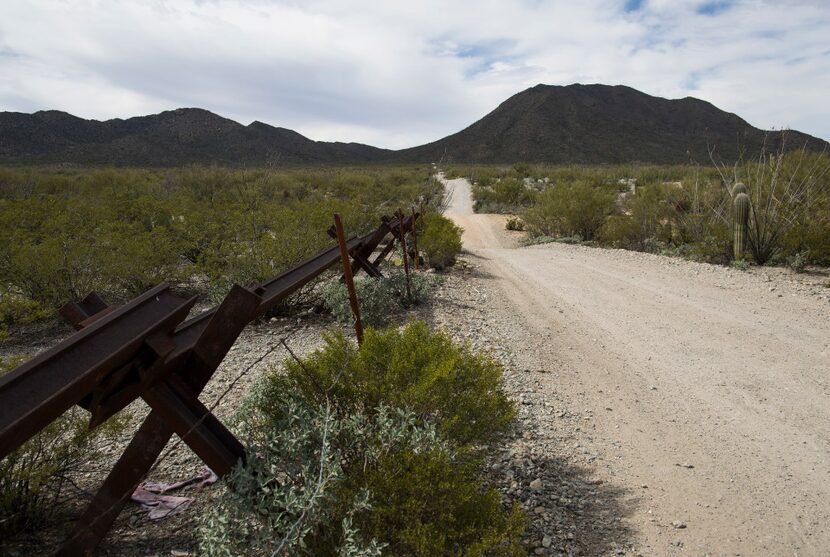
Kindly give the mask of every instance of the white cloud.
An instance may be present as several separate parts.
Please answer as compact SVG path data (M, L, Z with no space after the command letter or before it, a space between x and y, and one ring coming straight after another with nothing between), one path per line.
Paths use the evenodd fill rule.
M830 139L830 111L824 96L830 88L830 12L822 1L782 2L747 0L723 3L708 16L704 0L643 0L636 11L624 12L625 0L587 0L580 2L504 0L444 2L352 1L189 1L121 2L112 0L34 1L0 0L0 110L62 109L80 116L101 119L151 113L182 106L200 106L247 124L254 119L294 129L315 139L365 142L393 149L432 141L467 126L514 93L540 82L555 84L598 82L629 85L651 94L670 97L697 96L740 115L758 127L789 126Z

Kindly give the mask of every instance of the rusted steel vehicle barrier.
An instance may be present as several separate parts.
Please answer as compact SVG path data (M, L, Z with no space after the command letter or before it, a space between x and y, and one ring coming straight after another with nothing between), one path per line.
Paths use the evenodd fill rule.
M336 245L276 277L246 288L236 284L219 306L186 319L196 300L173 295L168 284L161 284L120 307L110 306L94 292L78 303L69 303L59 312L78 332L0 378L0 460L9 454L76 404L90 412L90 428L96 427L138 398L143 398L151 410L58 553L65 556L92 555L141 480L147 474L174 433L220 477L229 473L245 454L243 444L199 401L199 396L245 326L341 261L340 246ZM414 228L417 212L405 218L383 218L380 227L367 235L344 240L353 271L363 270L373 277L382 276L378 266L394 247L395 238ZM373 261L368 261L387 235L393 237Z

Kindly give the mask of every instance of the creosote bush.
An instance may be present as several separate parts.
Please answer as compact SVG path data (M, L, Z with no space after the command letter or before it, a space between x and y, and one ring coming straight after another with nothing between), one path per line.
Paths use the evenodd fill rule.
M50 314L41 304L34 300L24 297L18 295L14 295L5 290L0 289L0 341L4 340L9 334L9 329L46 318Z
M421 221L421 231L418 238L418 247L423 252L429 266L438 270L444 269L454 264L457 256L461 253L462 247L461 237L463 230L451 220L438 213L425 214Z
M414 321L401 330L392 327L382 330L367 329L362 347L358 347L341 332L326 333L325 348L312 354L301 363L288 360L285 374L270 374L266 382L267 399L278 399L281 391L298 392L318 406L328 399L340 413L347 413L363 408L373 408L383 403L412 410L421 420L435 424L439 432L460 447L471 447L492 442L505 431L514 414L513 407L502 390L502 370L498 363L486 354L475 352L468 346L455 344L447 334L430 330L424 322Z
M41 168L0 168L0 292L44 308L50 316L66 302L81 299L94 289L112 304L123 301L162 281L171 281L218 302L234 283L244 285L265 280L334 245L326 232L332 221L332 213L340 212L349 235L364 233L378 226L380 217L419 198L427 208L442 200L441 184L432 178L428 167L245 169L190 167L174 169Z
M454 343L445 334L432 332L421 322L400 329L368 330L360 348L337 332L327 335L325 347L300 361L287 361L285 370L273 369L253 392L236 420L250 447L247 464L239 466L229 480L233 485L203 517L199 531L201 550L207 555L269 554L323 556L390 555L413 556L523 556L519 538L525 523L519 508L503 511L497 491L482 485L479 476L481 449L505 431L514 411L500 387L501 371L493 360Z
M615 191L602 187L596 187L584 182L561 184L546 190L539 195L535 206L527 210L522 216L526 228L532 236L567 236L578 235L584 240L592 240L612 210L612 204L616 196Z

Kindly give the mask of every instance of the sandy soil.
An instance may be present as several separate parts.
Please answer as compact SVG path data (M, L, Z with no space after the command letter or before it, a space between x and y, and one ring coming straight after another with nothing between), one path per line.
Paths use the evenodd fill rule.
M463 239L470 258L483 268L485 286L498 314L492 326L503 327L520 366L538 373L534 384L541 397L547 393L567 407L534 406L540 424L556 428L555 414L583 416L580 438L573 443L591 457L594 477L624 495L628 510L620 520L630 529L637 551L645 555L830 555L830 292L827 275L798 277L786 270L743 271L646 254L559 244L518 248L514 236L504 230L502 216L473 214L469 185L464 179L446 182L452 198L447 214L466 230Z

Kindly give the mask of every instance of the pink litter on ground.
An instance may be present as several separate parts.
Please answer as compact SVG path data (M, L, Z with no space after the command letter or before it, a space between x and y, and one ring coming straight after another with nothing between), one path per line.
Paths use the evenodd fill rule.
M148 511L148 518L152 520L159 520L185 511L193 501L193 497L186 497L166 495L166 493L194 485L199 488L214 484L218 480L218 476L205 466L199 475L170 484L163 483L145 482L139 485L132 494L131 499Z

